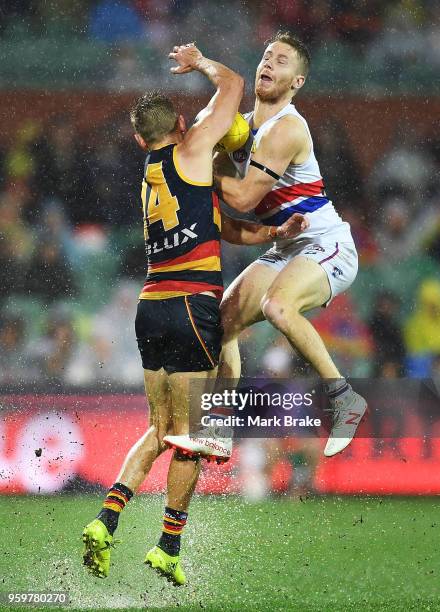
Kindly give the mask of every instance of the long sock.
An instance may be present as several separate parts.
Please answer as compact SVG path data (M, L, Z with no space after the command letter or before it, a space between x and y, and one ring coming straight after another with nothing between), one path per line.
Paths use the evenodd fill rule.
M175 556L179 555L180 549L181 535L187 520L188 513L176 510L166 506L163 519L163 531L158 544L158 547L171 556Z
M104 501L103 506L96 518L102 521L106 526L112 536L117 527L120 514L133 495L133 492L128 487L118 482L110 488Z
M337 379L331 382L324 384L326 394L327 394L330 401L337 399L348 391L351 390L351 386L347 382L345 378L340 378L342 379Z

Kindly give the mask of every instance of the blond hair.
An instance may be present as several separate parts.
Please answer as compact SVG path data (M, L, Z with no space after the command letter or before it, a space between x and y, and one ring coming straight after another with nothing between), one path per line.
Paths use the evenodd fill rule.
M296 51L300 64L300 68L302 72L302 76L307 77L310 67L311 61L311 57L307 47L303 42L288 31L278 31L276 34L265 42L265 46L277 42L282 42L292 47Z
M150 92L140 97L135 103L130 112L130 116L131 122L135 130L145 141L150 146L161 140L166 136L174 131L177 124L178 114L171 100L159 92Z

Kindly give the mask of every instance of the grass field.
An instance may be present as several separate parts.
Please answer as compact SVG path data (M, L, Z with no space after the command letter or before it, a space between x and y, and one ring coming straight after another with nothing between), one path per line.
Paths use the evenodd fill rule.
M90 577L81 565L81 530L100 507L100 498L95 496L58 496L54 497L3 497L0 502L1 570L0 591L69 591L72 609L108 610L113 609L243 610L283 610L343 612L353 610L440 610L439 503L437 499L349 498L317 498L304 501L271 500L249 505L238 498L197 497L193 502L184 539L184 563L189 580L185 587L174 587L142 563L145 551L155 544L160 530L163 499L158 496L140 496L132 500L123 515L118 535L123 541L113 553L114 563L109 578L102 580ZM2 610L18 610L4 606Z

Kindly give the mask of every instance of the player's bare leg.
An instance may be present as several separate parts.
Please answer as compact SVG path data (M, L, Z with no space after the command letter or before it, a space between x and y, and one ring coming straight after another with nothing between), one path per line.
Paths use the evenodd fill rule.
M318 333L313 326L301 313L323 305L332 296L327 276L323 268L313 260L298 256L291 261L278 274L261 301L261 309L266 319L275 327L285 335L292 345L314 368L321 377L327 379L342 378Z
M136 443L130 450L116 481L109 491L103 503L103 507L95 520L87 525L83 533L83 539L85 547L83 556L84 564L93 575L104 578L108 575L110 566L110 549L113 544L113 535L118 525L120 513L148 474L154 461L166 448L162 440L172 425L171 398L167 375L163 370L155 371L144 370L145 387L150 410L150 428Z
M228 461L232 453L232 439L221 434L215 431L215 427L207 427L199 425L195 433L190 433L186 424L186 433L182 435L176 434L168 435L164 438L164 442L170 447L179 452L180 457L185 456L189 458L204 458L210 461L215 461L221 463ZM206 387L204 388L199 386L195 404L199 409L199 414L195 415L193 422L200 423L201 419L201 406L199 406L199 397L202 393L209 392L217 392L216 380L217 376L217 368L205 373L210 375L206 377ZM197 375L196 373L190 374L188 382ZM182 393L180 391L176 396L181 397ZM179 430L179 427L175 427L174 430ZM184 375L180 374L178 376L182 377Z
M261 310L260 302L276 277L277 271L265 265L254 262L243 271L231 284L225 292L221 305L222 322L224 331L219 366L219 379L239 379L241 374L241 362L238 344L238 336L245 329L253 324L264 320L264 316Z
M134 492L138 489L148 474L155 459L167 448L163 441L163 437L172 431L172 424L171 396L168 376L164 370L154 371L144 369L144 376L145 388L150 410L150 426L147 432L136 442L127 455L116 481L125 485Z
M157 546L153 547L146 555L145 562L179 586L187 581L179 560L181 534L186 523L189 504L197 482L200 471L200 456L191 456L176 449L171 460L168 472L167 491L167 497L163 520L163 531ZM183 438L189 433L190 402L191 382L195 378L207 380L214 378L217 373L215 369L207 372L187 373L177 373L169 375L168 379L171 399L173 426L173 432L177 439Z
M168 505L183 511L187 511L200 471L200 465L198 461L192 461L188 456L175 452L169 468L167 494ZM195 379L206 380L208 385L210 380L215 379L217 374L217 368L206 372L176 373L169 376L172 407L173 431L174 435L184 435L189 433L189 425L191 382Z
M264 319L260 306L260 300L271 284L277 272L264 265L254 262L236 278L226 291L221 305L222 321L224 332L218 372L219 374L215 391L221 392L224 379L232 379L236 380L240 379L241 367L240 356L238 346L238 335L246 328L255 323ZM229 460L232 453L232 439L227 428L209 427L203 429L194 436L188 435L183 437L167 436L164 442L191 454L198 454L210 460L215 460L220 463ZM218 416L213 409L212 416Z
M261 301L261 308L266 319L287 337L292 346L313 366L320 376L328 381L327 387L333 418L333 427L324 452L328 457L340 452L350 443L367 408L365 400L351 389L336 367L318 333L310 322L304 317L302 313L325 304L331 296L331 290L326 273L318 263L305 257L298 256L288 263L276 278Z

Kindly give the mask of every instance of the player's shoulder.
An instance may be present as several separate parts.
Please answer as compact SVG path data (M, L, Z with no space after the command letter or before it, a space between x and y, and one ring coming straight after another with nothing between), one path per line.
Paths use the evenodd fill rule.
M275 121L269 126L269 130L273 133L284 133L298 135L296 134L302 133L307 134L307 130L306 126L305 121L302 117L296 114L290 114L290 113L282 116Z
M286 114L274 121L268 126L263 135L261 141L263 145L267 143L283 143L288 146L289 143L298 143L298 141L308 140L308 132L304 121L298 116L291 114Z

